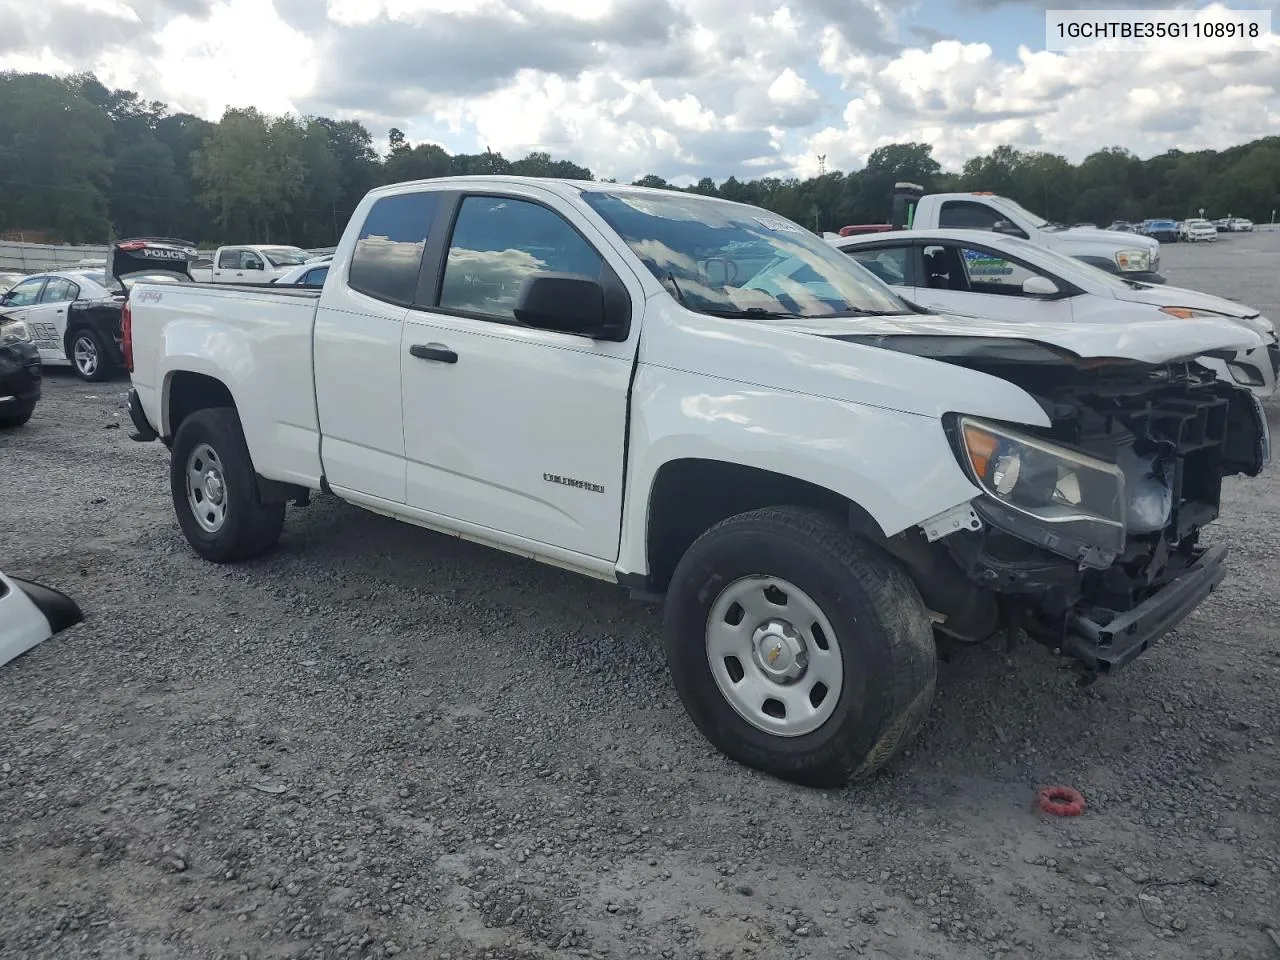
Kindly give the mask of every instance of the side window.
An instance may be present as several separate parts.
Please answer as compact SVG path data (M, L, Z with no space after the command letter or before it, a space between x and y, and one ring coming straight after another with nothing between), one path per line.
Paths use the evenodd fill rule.
M303 280L303 284L309 286L323 286L328 272L328 265L308 271Z
M241 265L241 251L233 249L221 251L218 257L217 266L220 269L239 269Z
M36 278L23 281L12 288L5 296L5 306L29 306L35 303L45 282L44 278Z
M414 301L425 243L439 202L439 192L424 191L380 198L372 207L358 237L348 273L348 285L355 290L377 299L404 306Z
M923 279L916 285L936 289L943 289L957 291L969 291L969 286L963 258L958 247L948 244L926 246L923 251Z
M1018 263L1002 258L993 251L964 248L959 248L966 267L971 291L1016 296L1023 296L1022 285L1026 279L1040 274Z
M247 270L260 270L264 269L264 265L262 257L255 252L246 250L242 252L241 259L241 268Z
M877 248L873 249L855 248L846 251L850 257L887 284L901 286L907 283L907 267L909 248L905 247Z
M559 215L536 203L512 198L475 196L464 198L458 213L449 248L440 298L441 307L513 323L514 305L524 278L542 272L567 272L598 278L603 264L602 257Z
M69 301L76 299L79 293L79 289L77 285L68 280L60 278L50 278L39 298L39 303L53 303Z
M968 201L948 201L943 203L939 216L939 228L992 230L997 222L1005 218L999 212L986 204Z

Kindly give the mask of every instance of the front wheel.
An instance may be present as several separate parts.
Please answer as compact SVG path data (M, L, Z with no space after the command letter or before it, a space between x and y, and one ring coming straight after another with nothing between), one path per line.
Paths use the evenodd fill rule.
M34 411L34 402L18 410L7 411L0 414L0 428L15 428L23 426L31 419Z
M284 503L264 505L258 501L256 476L236 411L227 407L200 409L182 421L172 444L170 468L172 497L178 521L190 545L204 559L220 563L240 561L262 555L274 547L282 531L285 509Z
M69 339L68 357L77 376L86 382L99 382L107 379L111 372L110 360L100 337L91 330L83 329L74 332Z
M916 587L895 560L859 538L835 518L803 508L766 508L730 518L703 534L680 560L669 587L665 611L666 652L676 690L698 729L728 758L787 780L828 788L866 777L887 763L918 731L931 705L936 682L936 653L929 616Z

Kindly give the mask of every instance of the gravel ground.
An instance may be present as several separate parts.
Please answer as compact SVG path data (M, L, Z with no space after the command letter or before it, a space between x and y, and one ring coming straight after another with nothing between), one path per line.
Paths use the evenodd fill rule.
M0 563L10 573L39 578L76 596L89 619L0 670L0 956L73 958L554 957L751 958L1280 958L1260 925L1280 923L1280 646L1273 620L1280 573L1280 473L1229 481L1212 539L1232 546L1232 576L1180 630L1120 675L1082 690L1040 647L969 650L942 665L936 706L918 744L873 783L833 793L796 788L726 762L694 732L665 677L657 614L608 586L364 513L328 498L291 514L277 554L228 569L198 562L181 538L167 496L165 449L127 440L122 402L127 383L86 385L53 371L33 422L0 438ZM1234 296L1280 318L1280 233L1166 247L1165 268L1173 282ZM1078 819L1053 819L1032 811L1034 790L1051 782L1077 786L1090 805Z

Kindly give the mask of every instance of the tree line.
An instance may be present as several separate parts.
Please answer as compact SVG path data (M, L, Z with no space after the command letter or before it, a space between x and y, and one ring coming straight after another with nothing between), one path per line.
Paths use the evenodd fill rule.
M335 243L360 198L374 185L461 174L502 174L593 179L590 169L539 151L513 161L495 152L451 154L436 144L410 144L401 130L390 129L383 149L360 122L309 116L268 116L252 108L228 109L216 124L143 98L133 91L109 89L90 73L60 78L37 73L0 72L0 237L33 241L79 243L103 242L113 236L170 235L213 246L220 242L277 242L317 248ZM1268 222L1280 205L1280 135L1219 151L1171 151L1143 160L1121 146L1098 150L1077 165L1058 155L1003 146L966 162L960 172L943 171L926 143L897 143L875 149L858 172L831 171L813 178L710 179L680 188L651 173L634 182L756 204L821 232L853 223L884 221L889 215L893 183L907 179L932 191L985 190L1008 196L1048 219L1068 223L1168 217L1235 215Z

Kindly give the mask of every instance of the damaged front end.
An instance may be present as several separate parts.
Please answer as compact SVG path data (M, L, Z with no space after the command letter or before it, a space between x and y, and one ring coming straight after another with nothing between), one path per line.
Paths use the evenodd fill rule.
M1129 663L1185 617L1225 578L1226 547L1200 545L1200 531L1218 516L1223 477L1259 474L1271 457L1268 427L1260 402L1248 391L1227 385L1195 361L1157 366L1122 360L1083 360L1040 345L1042 363L1024 363L1029 354L1006 343L985 355L970 342L949 357L937 342L926 348L933 357L983 370L1020 385L1041 404L1052 424L1040 429L955 416L945 425L960 462L983 494L966 505L974 522L953 524L954 532L928 525L908 536L891 537L890 549L912 569L941 632L963 641L980 641L1002 628L1022 628L1033 638L1074 659L1093 676Z

